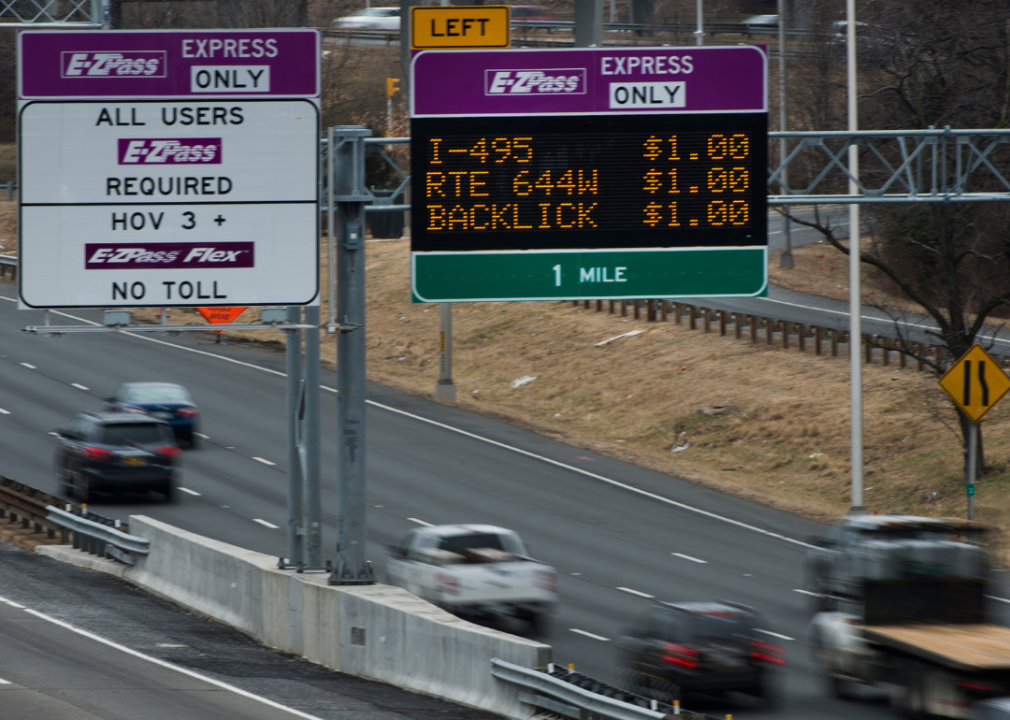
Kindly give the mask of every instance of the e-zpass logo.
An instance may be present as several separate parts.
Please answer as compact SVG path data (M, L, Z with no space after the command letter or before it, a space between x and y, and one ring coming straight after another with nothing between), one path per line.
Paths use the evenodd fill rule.
M568 69L520 70L485 70L485 94L515 94L548 93L586 94L586 69Z
M132 77L161 78L166 77L166 51L119 51L97 52L72 52L66 51L61 53L61 73L63 78L87 78Z
M221 164L222 138L151 139L129 139L119 138L118 143L118 164Z

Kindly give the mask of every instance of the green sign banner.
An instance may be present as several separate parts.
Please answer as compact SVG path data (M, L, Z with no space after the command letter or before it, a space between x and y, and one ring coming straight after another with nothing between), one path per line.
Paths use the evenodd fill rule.
M421 252L412 254L412 293L414 302L446 302L686 298L717 297L763 297L767 295L767 247L716 247L627 250Z

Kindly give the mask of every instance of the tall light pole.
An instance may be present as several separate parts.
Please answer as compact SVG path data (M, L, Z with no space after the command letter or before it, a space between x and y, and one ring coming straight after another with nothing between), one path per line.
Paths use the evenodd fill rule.
M778 0L778 40L779 62L779 97L780 131L784 133L788 130L787 115L786 69L786 0ZM783 214L782 221L783 247L779 261L780 267L787 268L794 268L794 261L791 244L790 221L788 217ZM780 144L781 170L780 183L784 195L788 192L788 167L785 163L788 149L786 138L780 138Z
M861 305L860 228L860 212L858 203L851 203L849 208L850 240L849 266L850 274L850 335L849 339L850 359L851 445L851 498L850 515L866 514L864 502L863 408ZM848 99L848 131L858 131L855 0L846 0L847 24L847 77ZM849 144L849 195L856 196L859 190L856 180L859 171L857 145Z

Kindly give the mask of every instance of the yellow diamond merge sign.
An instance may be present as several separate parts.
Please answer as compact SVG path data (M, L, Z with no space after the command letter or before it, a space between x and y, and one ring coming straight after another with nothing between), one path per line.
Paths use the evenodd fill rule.
M955 363L939 380L940 386L960 409L974 422L979 422L988 411L997 403L1010 388L1010 378L1000 365L984 348L976 344Z

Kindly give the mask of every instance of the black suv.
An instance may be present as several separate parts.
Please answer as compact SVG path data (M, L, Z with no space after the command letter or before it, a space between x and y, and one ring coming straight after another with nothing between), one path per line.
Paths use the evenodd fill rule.
M86 503L97 493L138 492L156 491L164 495L168 502L174 501L177 465L182 453L167 422L151 417L125 412L79 413L68 428L56 430L60 445L56 452L54 462L55 473L60 492Z
M762 621L753 610L745 606L720 602L658 603L650 608L620 640L621 671L628 689L637 694L669 703L691 693L718 695L736 691L756 696L772 706L777 702L781 680L776 672L786 663L782 649L764 639L758 631Z

